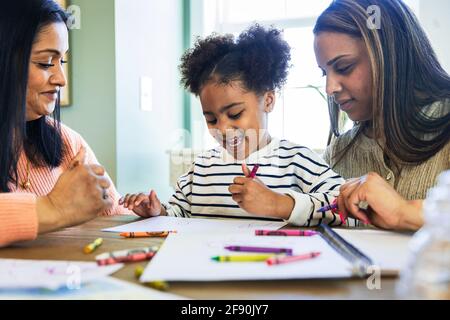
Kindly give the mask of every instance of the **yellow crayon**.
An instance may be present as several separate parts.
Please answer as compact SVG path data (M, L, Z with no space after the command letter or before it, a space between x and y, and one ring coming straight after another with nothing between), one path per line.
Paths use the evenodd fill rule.
M161 291L165 291L168 290L169 286L167 282L161 281L151 281L153 282L150 282L142 283L147 286ZM141 266L137 266L135 270L135 277L139 279L143 273L144 272L144 268Z
M138 280L143 273L144 271L144 268L141 266L137 266L135 269L135 276Z
M216 256L212 257L212 260L219 262L258 262L265 261L270 258L272 258L276 255L272 254L261 254L259 255L234 255L220 256Z
M84 253L88 254L93 252L94 251L103 243L103 239L102 238L98 238L93 242L89 244L84 247Z

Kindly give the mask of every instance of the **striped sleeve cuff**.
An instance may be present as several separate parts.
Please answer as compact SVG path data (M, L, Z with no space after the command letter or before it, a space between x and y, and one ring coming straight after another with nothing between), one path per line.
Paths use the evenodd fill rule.
M313 208L313 204L310 199L309 195L296 192L291 190L285 193L287 195L293 198L295 202L295 204L290 216L287 222L290 224L298 226L304 226L307 222Z
M5 246L11 243L19 241L32 240L37 237L38 229L38 219L36 209L36 196L31 194L21 194L8 193L4 194L0 194L0 247Z
M164 204L164 206L166 210L167 215L171 217L178 217L187 218L191 217L190 212L187 211L182 207L177 204L172 202L168 205Z

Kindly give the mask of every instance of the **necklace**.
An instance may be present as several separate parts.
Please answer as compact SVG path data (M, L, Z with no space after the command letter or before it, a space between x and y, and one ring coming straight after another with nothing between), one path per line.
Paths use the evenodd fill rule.
M27 160L26 176L26 180L21 182L21 186L23 189L28 190L30 187L31 189L30 172L30 162Z

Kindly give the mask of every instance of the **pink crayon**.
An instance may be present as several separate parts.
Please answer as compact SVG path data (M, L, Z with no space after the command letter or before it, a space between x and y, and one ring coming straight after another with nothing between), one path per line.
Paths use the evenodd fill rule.
M313 252L305 254L292 256L279 257L275 257L269 258L266 262L269 266L287 263L311 259L316 257L320 255L322 253L318 252Z
M251 172L249 177L251 178L255 178L257 172L259 168L259 165L257 164L255 164Z
M255 230L255 235L258 236L313 236L318 234L318 232L309 230Z

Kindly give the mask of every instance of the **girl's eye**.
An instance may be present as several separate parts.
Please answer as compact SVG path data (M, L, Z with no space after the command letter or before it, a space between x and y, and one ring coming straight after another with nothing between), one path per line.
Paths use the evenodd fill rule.
M61 64L65 64L69 62L66 60L61 60Z
M321 68L322 73L322 77L325 77L326 75L326 74L325 70L322 70Z
M244 111L239 112L238 114L232 115L228 115L229 118L234 120L239 119L243 112Z
M206 119L207 124L213 125L217 123L217 120L215 119L209 119L211 120Z

